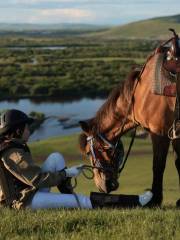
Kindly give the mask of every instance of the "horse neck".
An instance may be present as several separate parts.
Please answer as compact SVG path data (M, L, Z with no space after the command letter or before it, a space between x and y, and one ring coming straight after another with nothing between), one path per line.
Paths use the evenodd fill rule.
M132 109L130 106L131 102L125 97L125 93L121 93L114 104L106 103L102 107L98 113L95 119L95 129L98 133L102 133L108 140L112 140L113 139L121 134L122 135L126 132L131 129L135 126L134 122L132 118ZM107 104L109 106L104 112L104 109L102 109L107 107Z
M125 123L123 118L122 120L121 118L121 120L117 121L116 122L112 128L108 131L105 133L105 137L109 140L111 141L111 140L115 139L115 138L123 135L130 130L134 128L136 124L131 120L127 119Z

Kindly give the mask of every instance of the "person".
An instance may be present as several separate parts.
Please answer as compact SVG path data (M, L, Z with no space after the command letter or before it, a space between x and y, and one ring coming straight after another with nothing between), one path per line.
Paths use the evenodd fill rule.
M23 112L15 109L10 109L1 114L0 119L0 205L18 209L25 208L36 209L59 208L83 208L90 209L100 207L128 207L145 206L152 198L152 193L150 192L140 195L116 195L92 192L89 197L81 194L74 194L71 185L71 178L76 177L81 173L82 169L81 165L74 166L69 168L66 167L64 158L60 153L56 152L50 154L41 167L34 163L30 150L27 144L30 134L29 125L33 123L33 119L29 117ZM51 192L50 190L54 186L58 187L59 192Z

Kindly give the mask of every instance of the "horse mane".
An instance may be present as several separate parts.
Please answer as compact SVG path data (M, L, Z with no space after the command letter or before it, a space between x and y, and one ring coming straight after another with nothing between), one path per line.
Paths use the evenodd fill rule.
M79 146L81 153L85 154L83 153L85 153L85 149L87 144L87 138L86 134L82 132L79 137Z
M92 129L96 132L100 131L102 120L107 117L107 115L113 116L115 118L119 118L119 113L116 112L116 106L118 98L121 97L125 105L128 106L129 102L130 102L132 97L132 93L134 86L135 79L139 76L140 70L132 70L127 77L126 80L119 84L113 89L109 95L107 100L105 102L100 108L97 112L94 119L94 123L95 127Z
M119 84L112 90L104 104L103 104L97 112L94 118L93 118L89 121L89 125L91 125L92 129L93 135L95 135L100 132L102 121L105 118L109 115L113 116L114 118L118 118L118 113L114 110L117 108L115 108L117 101L120 96L123 98L123 101L127 106L131 100L132 96L132 92L134 87L135 79L139 76L140 70L132 70L127 77L125 81ZM86 134L85 133L81 133L79 137L79 143L80 149L82 153L86 150L85 149L87 142L86 138L87 138Z

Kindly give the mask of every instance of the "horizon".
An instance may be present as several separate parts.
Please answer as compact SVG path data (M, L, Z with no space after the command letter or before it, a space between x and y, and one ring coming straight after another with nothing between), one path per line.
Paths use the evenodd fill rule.
M171 2L164 0L157 0L159 1L151 0L113 0L113 3L109 0L38 0L6 0L6 2L0 2L0 23L9 24L39 24L43 25L58 24L63 24L67 23L72 24L85 24L105 26L108 25L114 26L121 25L136 21L165 16L169 16L176 15L180 14L180 0L171 0Z
M104 27L110 27L129 24L129 23L138 22L140 21L154 19L164 17L170 17L177 16L179 15L180 17L180 14L175 14L171 15L173 14L169 15L157 16L156 17L141 19L133 21L128 22L123 24L108 24L104 25L106 24L94 23L90 23L86 22L88 23L76 22L77 23L71 22L65 22L49 23L40 23L36 22L32 23L26 22L15 22L17 23L11 22L0 22L0 24L15 25L42 25L40 26L47 25L66 25L64 24L71 25L86 25Z

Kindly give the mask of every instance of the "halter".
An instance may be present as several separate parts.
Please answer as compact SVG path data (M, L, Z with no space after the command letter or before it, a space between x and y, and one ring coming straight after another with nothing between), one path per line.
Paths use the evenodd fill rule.
M97 159L94 149L94 141L95 137L93 136L88 136L87 139L87 141L90 145L90 151L92 155L94 160L92 168L95 168L105 172L113 172L112 168L110 167L103 167L99 159L98 157ZM130 144L127 152L125 158L118 162L118 166L117 173L118 171L118 176L120 176L120 174L124 168L131 150L136 135L137 125L135 126L135 130L132 136ZM115 160L115 153L119 147L120 141L120 137L117 141L115 145L114 145L111 143L100 134L98 134L98 136L104 143L108 145L109 149L113 149L114 150L112 162L113 161Z
M105 172L112 172L112 169L111 168L102 166L102 165L99 159L96 155L95 151L94 150L94 143L95 137L93 136L88 136L87 139L87 141L90 145L90 151L92 155L94 160L93 164L93 168L98 169ZM103 137L101 136L103 135L98 134L98 138L99 136L109 147L110 148L114 149L114 145L112 144L107 140Z

